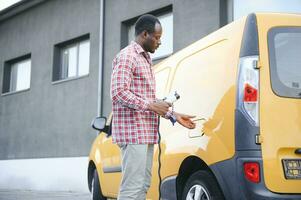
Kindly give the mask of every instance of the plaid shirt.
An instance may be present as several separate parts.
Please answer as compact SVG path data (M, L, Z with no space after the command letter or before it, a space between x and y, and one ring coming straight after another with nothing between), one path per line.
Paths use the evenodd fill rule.
M121 144L156 144L158 140L157 130L158 132L158 119L157 114L151 111L147 110L148 104L156 100L155 94L156 92L155 79L150 56L147 52L145 52L141 46L135 42L131 42L131 44L122 50L113 60L113 71L111 79L111 96L113 105L112 138L114 143Z

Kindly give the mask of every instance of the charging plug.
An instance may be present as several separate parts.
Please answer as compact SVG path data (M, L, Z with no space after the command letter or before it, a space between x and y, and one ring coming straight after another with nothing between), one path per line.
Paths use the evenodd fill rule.
M180 98L180 96L176 91L172 91L170 94L163 99L164 101L171 104L172 106L172 113L174 109L173 104L175 102ZM170 118L170 120L173 126L176 122L176 118L173 114Z
M163 99L163 100L167 102L168 103L172 104L180 98L180 95L175 91L170 92L172 93L168 93L170 94Z

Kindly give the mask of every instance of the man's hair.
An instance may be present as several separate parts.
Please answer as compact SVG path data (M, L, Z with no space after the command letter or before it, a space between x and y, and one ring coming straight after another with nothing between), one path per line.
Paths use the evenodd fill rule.
M136 36L143 32L143 31L147 31L149 33L153 33L155 30L155 25L156 23L161 24L157 17L154 16L150 14L145 14L138 18L138 19L135 24L135 36Z

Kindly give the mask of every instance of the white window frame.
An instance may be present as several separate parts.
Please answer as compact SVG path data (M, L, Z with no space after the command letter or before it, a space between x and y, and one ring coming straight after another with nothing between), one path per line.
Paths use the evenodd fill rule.
M30 89L31 79L31 59L29 58L30 59L25 59L11 64L9 67L10 67L9 82L9 91L5 92L8 93L12 93L26 90ZM21 75L20 72L23 72Z
M90 66L90 41L88 38L87 40L83 40L78 42L76 42L67 46L64 46L60 51L60 65L61 71L60 78L58 81L62 80L75 78L88 75L89 74ZM71 48L76 48L76 56L75 60L73 60L76 64L75 69L75 73L72 73L72 75L69 74L70 68L69 61L69 52ZM85 45L86 43L88 46L86 54L88 55L87 60L84 64L85 65L80 65L80 59L81 53L80 49L81 45ZM66 60L65 54L66 50L68 52L68 56ZM88 69L84 70L84 73L80 73L80 70L86 68ZM67 62L67 64L63 64L66 62ZM88 66L83 66L86 65Z

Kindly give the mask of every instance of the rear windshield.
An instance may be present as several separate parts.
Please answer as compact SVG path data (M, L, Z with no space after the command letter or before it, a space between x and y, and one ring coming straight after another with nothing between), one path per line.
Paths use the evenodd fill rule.
M295 98L301 98L301 27L277 27L271 29L268 34L270 64L271 78L272 88L275 93L280 96Z

